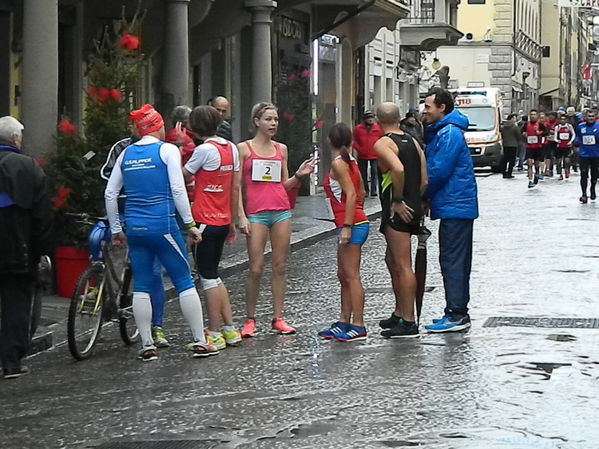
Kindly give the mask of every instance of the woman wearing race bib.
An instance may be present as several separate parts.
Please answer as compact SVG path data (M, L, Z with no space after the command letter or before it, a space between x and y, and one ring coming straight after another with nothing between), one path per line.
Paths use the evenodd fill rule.
M342 342L366 340L367 332L363 322L364 294L360 274L361 251L369 232L369 222L363 210L365 189L357 162L349 153L352 141L352 133L348 126L342 123L337 123L329 131L328 142L331 147L331 168L323 183L327 199L330 203L339 239L337 255L338 275L341 286L341 312L339 320L331 325L331 327L317 334L324 339L335 339Z
M309 174L314 170L314 165L309 161L305 161L293 176L289 177L287 165L287 145L273 141L278 129L279 120L277 108L269 103L259 103L252 108L252 120L256 133L254 138L238 145L244 185L244 201L240 203L239 226L242 232L246 234L249 259L249 274L246 285L247 318L241 333L242 337L252 337L256 333L255 313L264 265L264 253L267 237L271 236L271 248L273 312L272 331L283 334L292 334L296 331L282 319L283 306L286 289L286 268L291 236L291 209L287 192L300 185L300 178Z

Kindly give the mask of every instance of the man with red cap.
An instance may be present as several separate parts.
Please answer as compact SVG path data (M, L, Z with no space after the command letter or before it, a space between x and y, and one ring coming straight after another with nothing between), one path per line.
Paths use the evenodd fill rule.
M218 350L205 341L202 310L199 297L192 280L184 243L175 218L175 208L189 231L190 238L197 242L201 241L201 234L195 226L187 196L181 168L181 154L176 146L164 142L165 134L163 117L150 105L146 104L130 113L130 119L141 138L123 151L118 158L109 178L105 193L106 206L112 232L113 245L121 246L128 242L134 280L133 309L136 324L140 332L142 346L138 357L144 361L157 360L157 354L151 331L152 309L150 298L152 287L152 265L156 256L166 269L179 295L181 309L192 330L193 342L189 347L195 357L204 357L217 354ZM123 187L126 195L125 209L126 237L122 229L118 213L118 195Z

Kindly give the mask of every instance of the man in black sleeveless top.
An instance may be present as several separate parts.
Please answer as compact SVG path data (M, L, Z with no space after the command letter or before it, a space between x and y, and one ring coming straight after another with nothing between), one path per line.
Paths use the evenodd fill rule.
M374 144L378 162L380 184L379 188L382 211L380 231L384 234L387 242L386 261L391 277L396 302L395 309L390 318L379 323L384 330L381 335L387 338L414 337L419 333L415 320L414 309L416 290L416 280L411 261L411 236L419 233L421 219L423 215L422 196L426 189L427 182L426 165L424 154L417 142L409 135L404 133L399 127L400 114L397 106L391 102L381 104L377 110L377 117L385 135Z

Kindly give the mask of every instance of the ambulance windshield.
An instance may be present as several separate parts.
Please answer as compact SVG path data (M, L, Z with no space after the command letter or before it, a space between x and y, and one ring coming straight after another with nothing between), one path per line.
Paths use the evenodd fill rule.
M495 108L488 106L475 107L471 106L469 107L457 107L458 110L468 117L469 123L468 131L490 131L496 128L496 117L497 117Z

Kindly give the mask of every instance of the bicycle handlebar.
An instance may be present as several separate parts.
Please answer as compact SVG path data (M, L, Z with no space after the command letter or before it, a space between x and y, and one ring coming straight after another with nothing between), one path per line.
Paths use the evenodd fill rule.
M90 224L94 224L93 222L101 221L107 224L109 223L108 218L109 217L103 216L105 217L93 216L92 215L85 213L77 213L67 212L65 215L75 218L78 218L81 222Z

